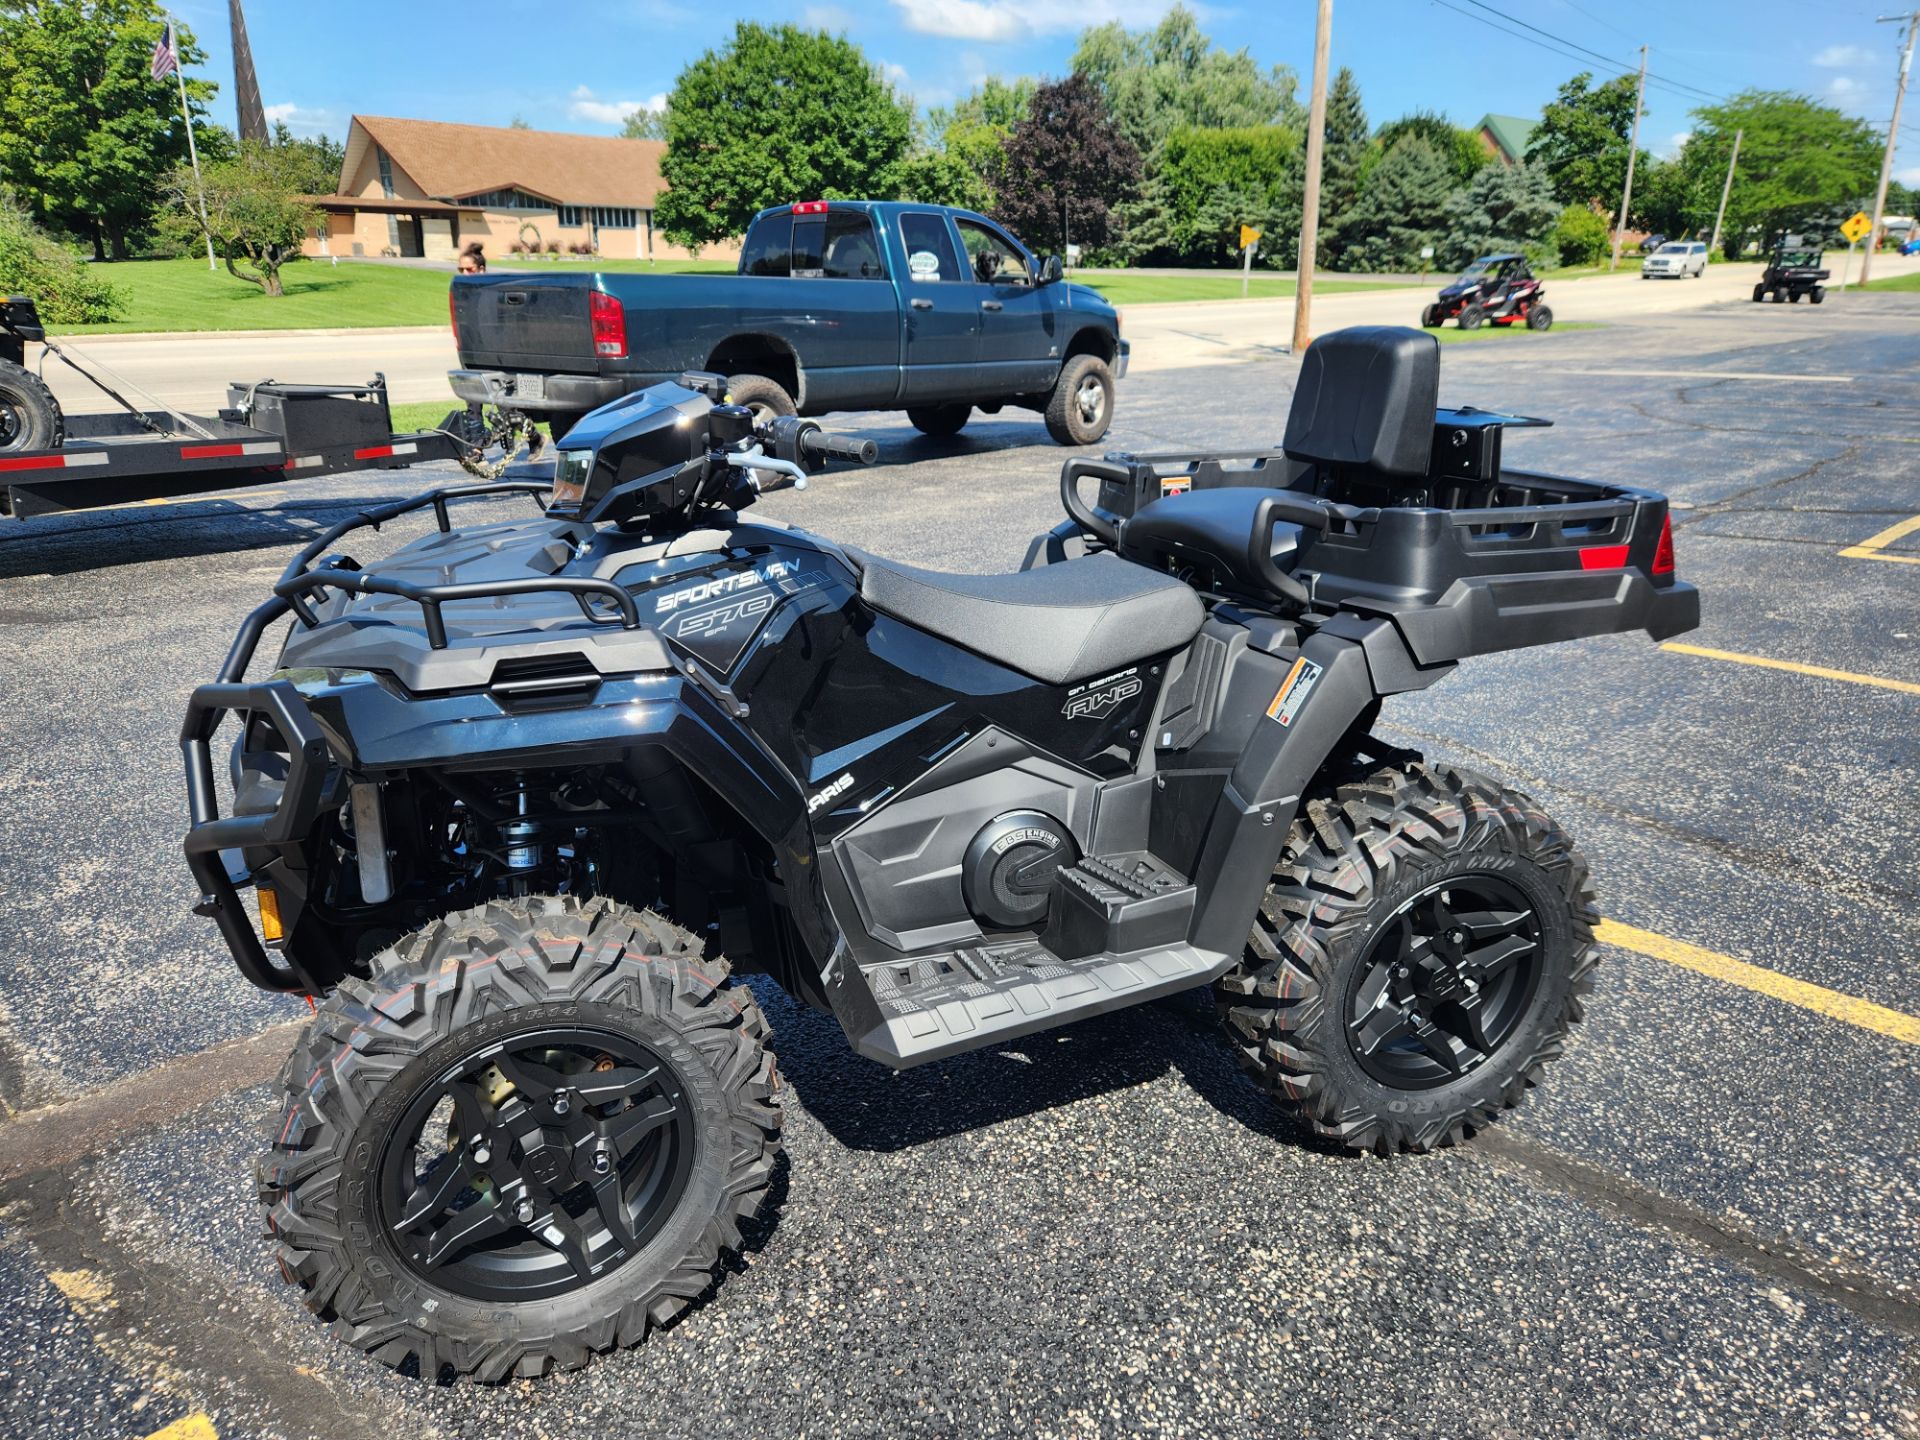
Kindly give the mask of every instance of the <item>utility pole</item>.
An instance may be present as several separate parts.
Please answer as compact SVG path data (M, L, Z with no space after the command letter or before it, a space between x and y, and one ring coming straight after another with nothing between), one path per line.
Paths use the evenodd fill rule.
M1744 131L1738 128L1729 163L1710 243L1708 247L1709 261L1713 252L1718 248L1724 215L1730 194L1731 185Z
M1314 64L1306 151L1302 217L1297 265L1296 302L1291 354L1302 354L1312 339L1310 317L1316 250L1329 57L1332 0L1318 0Z
M1634 116L1630 139L1629 158L1619 216L1615 229L1609 271L1617 270L1623 242L1623 232L1630 204L1637 151L1637 139L1643 107L1644 90L1646 75L1648 47L1644 45L1640 47L1641 60L1636 95Z
M1880 17L1877 23L1900 23L1904 18L1908 27L1898 77L1896 93L1871 219L1872 224L1867 236L1860 283L1864 285L1870 276L1873 253L1879 238L1885 202L1897 146L1903 101L1914 53L1916 32L1920 30L1920 9L1905 16Z

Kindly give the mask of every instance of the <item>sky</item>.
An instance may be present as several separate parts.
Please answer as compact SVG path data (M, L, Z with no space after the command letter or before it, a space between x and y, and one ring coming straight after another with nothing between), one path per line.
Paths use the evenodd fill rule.
M1603 76L1634 68L1641 43L1651 47L1643 147L1669 155L1687 133L1694 105L1750 87L1804 92L1884 128L1891 114L1902 26L1878 24L1871 0L1692 0L1676 5L1589 0L1335 0L1332 63L1353 68L1373 123L1427 108L1469 126L1487 112L1535 116L1564 79L1584 68ZM682 66L730 36L739 9L687 0L564 0L560 3L422 0L254 0L245 7L251 44L267 112L302 132L343 136L353 112L502 125L519 116L535 128L612 134L635 107L660 105ZM1083 27L1108 20L1149 27L1170 7L1168 0L760 0L748 12L761 23L788 21L847 35L922 109L947 103L991 75L1063 75ZM1261 64L1293 67L1304 102L1313 49L1314 0L1211 0L1192 5L1215 44L1249 50ZM225 0L174 0L175 9L211 56L203 73L223 86L215 118L233 124L231 56ZM1906 109L1897 175L1920 185L1920 96Z

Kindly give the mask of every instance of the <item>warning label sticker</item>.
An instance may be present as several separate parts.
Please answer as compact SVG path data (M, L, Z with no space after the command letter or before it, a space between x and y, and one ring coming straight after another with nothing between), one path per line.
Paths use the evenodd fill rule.
M1302 656L1296 661L1278 689L1265 713L1283 727L1288 727L1304 705L1323 670L1322 666Z

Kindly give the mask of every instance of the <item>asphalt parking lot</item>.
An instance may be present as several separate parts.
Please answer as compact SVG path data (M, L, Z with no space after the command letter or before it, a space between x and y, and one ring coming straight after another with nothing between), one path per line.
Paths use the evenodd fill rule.
M1349 1158L1301 1140L1238 1072L1197 993L898 1075L851 1055L835 1024L755 980L787 1081L787 1170L724 1285L665 1333L577 1373L498 1387L426 1387L332 1341L274 1274L251 1193L253 1157L274 1117L273 1070L305 1006L252 991L225 958L178 858L180 707L297 543L356 508L433 484L418 470L9 526L0 545L0 1294L0 1413L11 1436L549 1436L889 1435L1917 1436L1920 1430L1920 524L1920 391L1920 295L1843 296L1820 308L1729 305L1588 331L1449 346L1441 400L1553 417L1555 428L1510 436L1510 463L1652 486L1673 496L1680 572L1703 590L1704 624L1674 647L1621 636L1470 661L1437 689L1388 702L1390 739L1515 781L1569 827L1592 860L1611 943L1585 1032L1525 1108L1463 1148L1422 1158ZM1029 536L1057 520L1058 451L1030 417L1009 412L936 444L889 415L835 421L881 439L884 463L769 500L766 511L882 553L960 571L1016 566ZM1107 448L1215 447L1277 440L1296 364L1280 356L1126 381Z

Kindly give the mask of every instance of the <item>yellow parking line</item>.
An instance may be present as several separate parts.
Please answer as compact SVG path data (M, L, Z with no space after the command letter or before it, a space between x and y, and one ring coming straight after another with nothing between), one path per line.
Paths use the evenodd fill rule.
M205 503L212 500L233 500L276 497L284 496L287 492L282 488L248 491L213 492L178 498L156 498L110 506L96 507L103 510L130 508L146 508Z
M1660 648L1672 652L1806 675L1821 678L1855 683L1907 693L1920 695L1920 683L1910 682L1794 662L1719 650L1676 642L1667 642Z
M197 1412L172 1423L148 1436L145 1440L218 1440L217 1432L210 1418L203 1412Z
M1920 555L1894 554L1883 553L1885 548L1920 528L1920 516L1916 516L1889 527L1857 545L1842 549L1838 554L1843 558L1854 558L1878 560L1896 563L1920 564Z
M1612 920L1602 920L1594 933L1599 941L1667 962L1906 1043L1920 1045L1920 1018L1671 938Z

